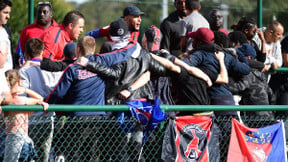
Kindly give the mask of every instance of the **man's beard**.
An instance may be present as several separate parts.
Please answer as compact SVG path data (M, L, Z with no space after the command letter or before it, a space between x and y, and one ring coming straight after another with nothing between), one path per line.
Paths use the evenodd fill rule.
M188 16L187 15L186 13L181 11L177 10L179 16L184 17Z

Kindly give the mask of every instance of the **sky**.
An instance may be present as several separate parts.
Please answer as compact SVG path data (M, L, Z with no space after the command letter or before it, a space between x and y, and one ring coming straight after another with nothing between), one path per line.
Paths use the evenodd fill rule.
M90 0L66 0L64 1L71 2L76 2L80 4L81 3L89 1Z

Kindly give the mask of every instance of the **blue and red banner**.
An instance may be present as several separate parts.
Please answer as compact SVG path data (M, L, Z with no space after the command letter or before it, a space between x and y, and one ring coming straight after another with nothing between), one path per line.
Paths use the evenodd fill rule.
M249 128L245 126L240 124L236 119L232 119L232 129L228 153L227 162L234 162L238 161L243 162L283 162L287 162L286 147L285 135L284 130L284 125L282 121L273 125L262 128Z
M219 161L220 156L219 151L219 144L218 135L216 130L218 127L211 121L213 121L211 117L203 116L198 117L194 116L183 116L179 117L176 117L176 119L170 119L166 129L162 147L162 153L161 158L165 161L174 161L179 162L196 161L200 162Z
M156 97L156 98L153 105L149 102L141 101L137 100L131 101L126 103L128 106L132 116L133 117L142 125L144 126L142 144L144 144L145 143L149 135L150 131L151 131L157 127L158 125L159 124L166 119L167 115L161 110L158 97Z

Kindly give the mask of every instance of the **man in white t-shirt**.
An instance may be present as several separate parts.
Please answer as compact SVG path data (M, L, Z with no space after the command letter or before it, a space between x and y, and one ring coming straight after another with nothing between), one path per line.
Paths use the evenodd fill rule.
M12 56L12 51L11 49L12 45L11 36L11 32L7 25L6 25L9 19L10 19L10 15L12 4L13 3L9 0L4 0L6 1L0 1L0 40L6 41L8 44L8 58L6 61L4 68L0 69L0 71L4 71L4 72L10 69L13 69L13 60L15 56Z
M4 71L1 69L3 69L7 59L8 49L8 43L5 41L1 41L0 39L0 86L1 84L0 89L0 103L3 104L2 102L7 101L9 100L5 99L9 96L9 89L6 79Z
M8 48L9 48L8 43L7 41L0 40L0 103L1 105L6 104L9 104L11 100L11 97L9 88L6 80L5 73L3 69L5 64L7 60ZM5 148L5 128L2 127L5 125L1 119L0 121L0 162L3 157ZM0 119L2 116L1 112L2 112L1 106L0 107Z
M266 59L264 63L265 65L265 67L263 71L264 72L268 71L270 69L277 69L277 68L282 66L283 62L282 57L281 47L280 40L282 39L283 35L284 29L283 25L279 22L275 20L274 20L266 27L268 28L262 28L264 29L263 31L265 40L266 54ZM260 50L262 46L263 45L257 34L256 34L254 38L253 39L256 43L258 46Z

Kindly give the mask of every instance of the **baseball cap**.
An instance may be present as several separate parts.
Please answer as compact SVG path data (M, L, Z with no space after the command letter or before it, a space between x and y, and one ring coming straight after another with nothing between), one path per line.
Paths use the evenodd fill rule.
M241 53L242 54L245 56L250 56L252 59L256 57L257 54L256 53L255 48L251 46L251 45L247 43L243 43L240 47L236 49L237 54Z
M198 30L194 32L190 32L188 33L188 37L195 38L193 39L198 39L204 42L209 43L214 43L214 35L213 31L208 28L199 28Z
M114 37L121 37L121 38L127 35L129 33L128 29L129 31L127 23L122 19L117 19L119 20L113 21L110 25L110 35Z
M129 6L125 8L123 12L123 15L124 17L128 15L139 16L140 15L141 16L145 15L145 13L141 11L140 10L138 7L134 6Z
M64 53L63 51L65 58L67 58L74 59L72 58L76 57L76 43L72 42L67 44L66 44L64 48Z
M145 36L147 40L147 45L150 51L160 50L159 49L161 36L161 32L160 31L156 26L152 25L145 31Z

